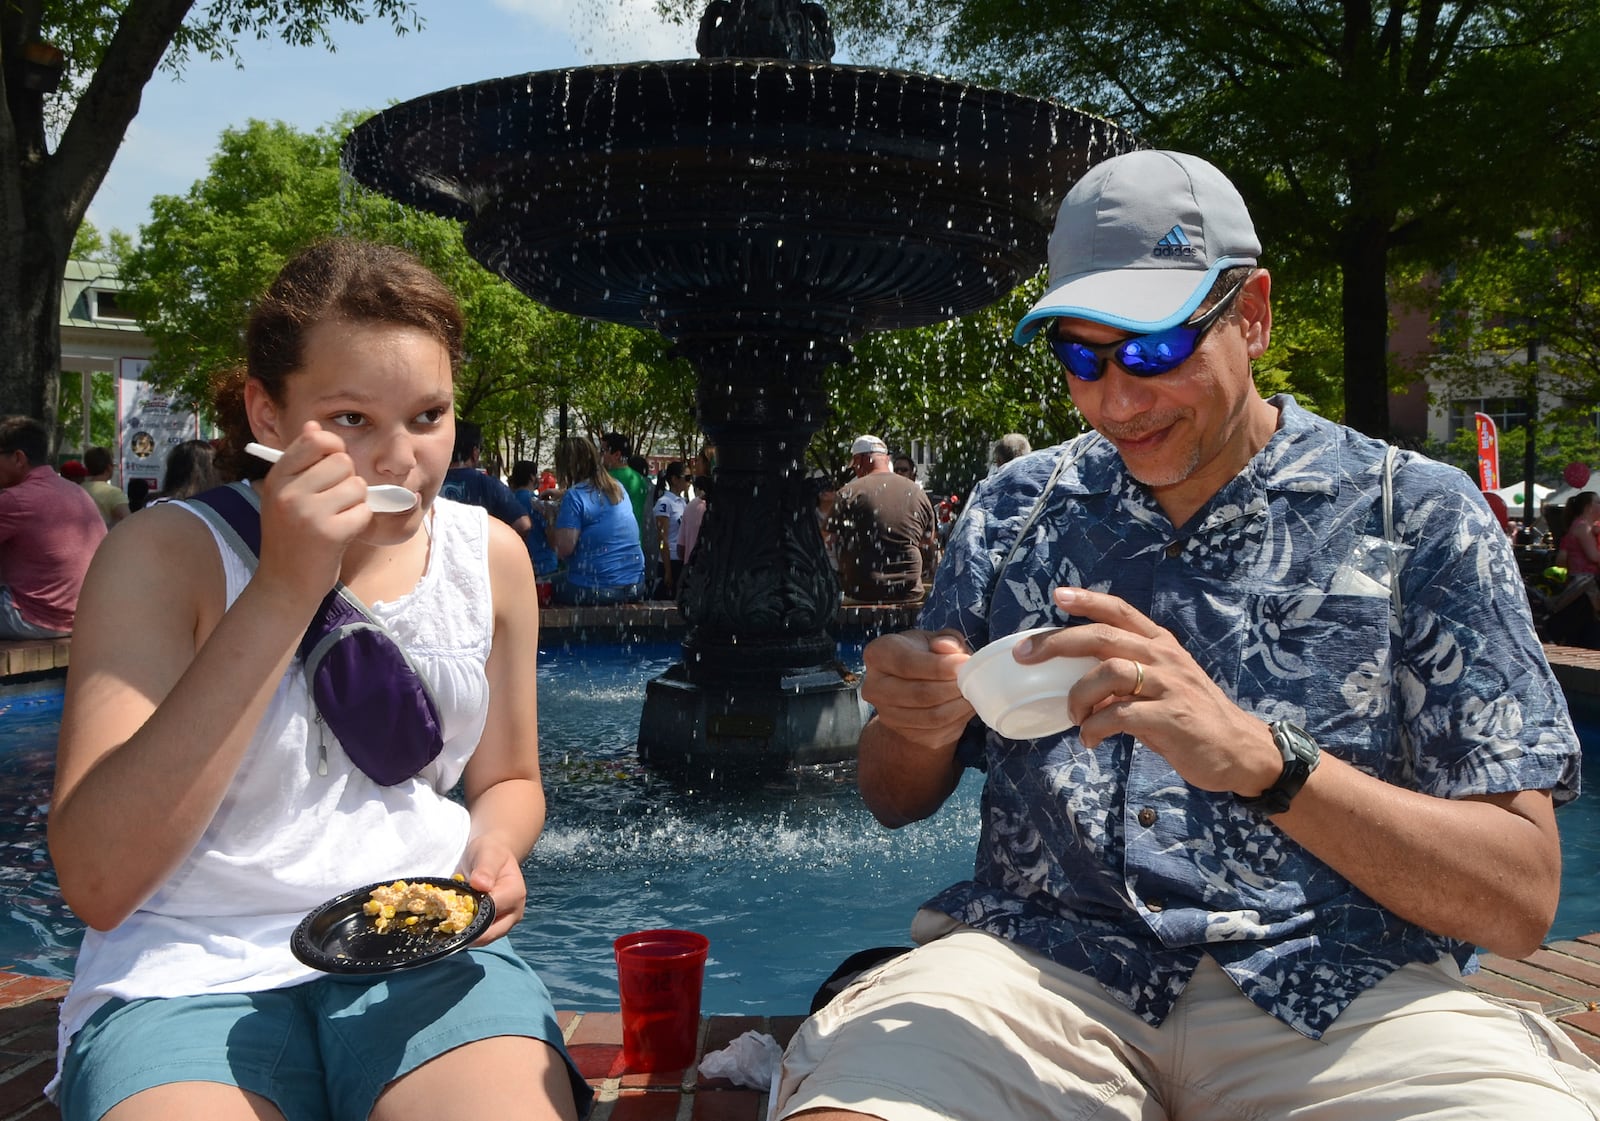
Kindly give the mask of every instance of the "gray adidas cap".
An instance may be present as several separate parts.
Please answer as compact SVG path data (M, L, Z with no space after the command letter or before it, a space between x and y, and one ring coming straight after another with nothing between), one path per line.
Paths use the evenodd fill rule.
M1016 325L1014 341L1026 344L1050 318L1080 318L1138 334L1162 330L1189 319L1223 269L1256 264L1261 247L1242 196L1219 170L1199 157L1171 151L1139 150L1097 164L1073 187L1061 205L1048 245L1049 277L1046 293Z

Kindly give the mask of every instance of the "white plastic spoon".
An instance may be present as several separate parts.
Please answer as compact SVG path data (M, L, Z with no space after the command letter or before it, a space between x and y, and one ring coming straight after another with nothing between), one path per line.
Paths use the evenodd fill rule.
M404 486L386 485L369 485L367 491L367 505L376 513L402 513L410 510L417 502L417 494ZM246 444L245 449L247 453L268 463L275 463L282 457L283 451L252 442Z

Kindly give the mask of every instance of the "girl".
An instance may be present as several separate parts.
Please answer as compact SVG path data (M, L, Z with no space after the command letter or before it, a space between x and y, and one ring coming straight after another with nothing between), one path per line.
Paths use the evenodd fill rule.
M558 442L555 453L556 474L564 491L548 540L568 568L555 583L555 602L570 605L599 605L634 602L640 598L644 567L639 528L621 484L602 467L594 445L583 437L567 437Z
M526 903L520 864L541 832L545 810L536 741L535 668L537 612L532 573L517 534L476 508L436 499L453 449L453 382L461 358L461 313L439 279L406 254L387 247L332 240L288 262L250 319L247 374L217 399L236 472L249 439L285 452L271 470L249 461L260 508L260 558L253 574L187 502L169 503L132 522L97 554L83 592L62 721L48 840L64 899L89 926L62 1014L58 1099L67 1118L577 1118L590 1094L566 1056L545 987L503 940ZM365 602L407 649L437 700L442 749L411 778L380 786L328 732L294 656L303 632L336 580ZM335 894L381 880L455 873L493 896L497 917L472 949L420 967L372 977L323 975L301 965L288 948L299 919ZM405 514L373 514L364 501L368 483L403 484L420 502ZM446 795L463 778L465 806Z

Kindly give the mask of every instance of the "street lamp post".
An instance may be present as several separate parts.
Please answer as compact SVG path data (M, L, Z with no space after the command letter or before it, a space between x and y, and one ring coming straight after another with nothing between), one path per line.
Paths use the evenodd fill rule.
M1531 526L1535 518L1535 480L1537 453L1536 442L1539 404L1538 391L1538 376L1539 344L1536 338L1529 341L1528 348L1526 388L1527 400L1527 424L1524 459L1524 504L1523 521L1526 526Z

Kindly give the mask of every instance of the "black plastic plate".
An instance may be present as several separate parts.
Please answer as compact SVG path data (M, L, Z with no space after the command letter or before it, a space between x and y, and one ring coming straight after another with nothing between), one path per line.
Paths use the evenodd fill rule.
M422 965L466 948L492 923L496 910L491 896L455 879L425 877L398 877L345 892L304 916L291 937L290 949L299 961L322 972L345 974L372 974L396 971ZM454 934L439 934L423 924L378 933L363 908L375 888L394 882L397 878L412 883L424 883L471 894L477 899L477 912L467 928Z

